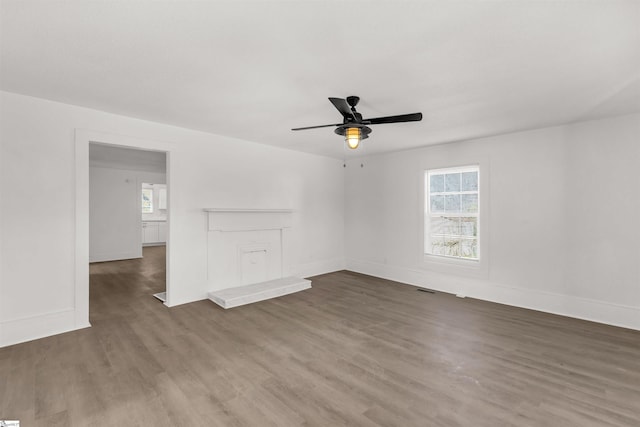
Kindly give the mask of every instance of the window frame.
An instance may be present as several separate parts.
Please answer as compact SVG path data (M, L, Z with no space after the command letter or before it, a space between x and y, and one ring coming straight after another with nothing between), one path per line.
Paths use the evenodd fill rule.
M434 280L434 285L445 286L457 277L481 281L488 280L492 253L490 244L491 238L490 230L492 219L490 215L492 160L488 152L475 144L471 147L463 144L453 148L449 145L442 150L435 147L431 150L429 155L419 160L418 166L415 170L416 203L415 210L418 226L416 233L414 252L416 258L420 260L417 266L417 270ZM425 224L425 198L426 194L425 181L425 172L434 169L443 169L466 166L478 166L480 172L479 179L482 196L479 207L482 221L479 233L484 237L480 241L481 260L477 261L436 256L425 254L424 248Z
M439 168L432 168L424 170L423 178L424 182L423 193L424 200L423 229L423 254L428 257L434 257L465 262L470 262L479 263L481 259L481 194L481 176L479 164ZM470 237L466 236L461 233L449 235L461 240L475 240L476 244L476 257L467 257L452 255L438 254L427 251L427 246L431 246L431 238L434 234L431 230L427 228L427 219L430 225L433 224L433 219L438 217L465 218L475 218L475 237ZM477 195L477 212L467 212L447 213L445 209L443 212L432 213L431 198L434 193L431 192L431 177L435 175L458 174L473 172L477 173L477 190L473 191L463 191L461 188L457 191L446 191L446 186L441 193L437 191L435 195L441 195L446 199L446 195ZM447 235L447 233L442 233L443 240ZM443 210L446 204L443 200Z
M140 198L141 206L141 213L144 214L150 214L154 213L154 192L153 188L141 188L141 194ZM151 195L150 200L150 209L147 211L145 211L144 198L145 191L146 192L150 192Z

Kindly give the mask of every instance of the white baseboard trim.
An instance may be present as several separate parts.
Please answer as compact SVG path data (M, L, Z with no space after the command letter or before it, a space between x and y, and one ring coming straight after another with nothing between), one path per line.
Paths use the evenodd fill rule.
M104 254L90 255L89 260L90 263L99 262L103 262L132 259L142 258L142 250L133 252L115 253L108 253Z
M454 276L422 270L394 266L366 261L352 260L347 260L346 265L347 270L408 284L454 294L462 294L469 298L473 298L575 318L621 327L640 330L640 307L629 306L543 291L539 291L492 283L488 280Z
M345 262L343 258L335 258L333 259L325 260L291 266L291 274L298 277L307 278L336 271L345 270Z
M88 322L81 324L76 324L76 313L75 309L67 309L24 318L11 320L0 322L0 347L4 347L50 336L85 328L91 326Z
M168 301L163 304L168 307L174 307L185 304L191 303L208 299L207 291L203 293L199 293L194 296L188 296L180 298L174 296L167 300ZM203 289L207 287L207 285L203 285Z

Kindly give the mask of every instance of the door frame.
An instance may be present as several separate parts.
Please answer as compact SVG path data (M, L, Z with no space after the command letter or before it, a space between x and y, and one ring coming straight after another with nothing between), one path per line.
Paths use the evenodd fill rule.
M74 303L76 320L76 325L82 324L89 325L89 143L95 143L149 151L160 151L166 153L167 216L166 267L166 306L171 306L170 266L171 262L171 212L172 208L171 199L171 152L173 147L170 143L136 138L114 134L84 129L75 129L75 170L76 174L75 209L75 299Z

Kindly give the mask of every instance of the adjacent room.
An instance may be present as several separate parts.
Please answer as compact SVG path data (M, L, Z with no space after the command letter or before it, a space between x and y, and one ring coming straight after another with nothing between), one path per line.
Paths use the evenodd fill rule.
M94 270L106 271L114 267L113 261L136 259L152 256L163 265L162 270L166 270L166 240L168 225L167 209L168 203L166 164L166 153L161 151L136 150L119 146L89 143L89 262L94 264ZM157 292L152 294L162 302L166 302L166 285L165 276L153 281Z
M502 1L164 1L0 0L0 424L27 426L580 426L640 426L640 232L635 216L640 210L640 2L631 0L583 1L506 0Z

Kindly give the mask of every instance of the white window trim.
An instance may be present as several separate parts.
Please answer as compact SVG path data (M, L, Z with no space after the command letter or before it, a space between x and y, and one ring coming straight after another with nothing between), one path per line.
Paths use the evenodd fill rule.
M420 236L419 240L420 246L416 248L421 259L421 268L426 270L444 274L450 274L481 279L488 278L490 257L489 244L489 220L488 209L490 197L490 188L489 184L490 172L490 165L488 157L484 155L468 156L461 153L457 163L450 163L434 159L429 159L422 163L419 172L419 194ZM482 194L479 198L479 214L482 218L479 227L479 235L484 237L479 240L479 248L480 260L474 260L425 254L425 229L426 199L426 175L428 171L463 169L470 166L476 166L479 170L479 188Z
M423 227L427 216L432 217L442 216L462 218L475 217L477 220L477 227L478 235L473 237L459 235L459 239L477 240L478 244L477 250L478 252L478 258L467 258L427 253L426 250L426 230L423 229L423 252L425 256L449 259L460 260L467 262L479 263L482 257L482 253L480 245L482 240L481 225L480 204L482 200L481 193L481 173L479 164L477 164L460 167L429 169L424 171L424 191L426 196L428 189L431 196L430 188L427 187L430 175L452 174L459 173L478 172L478 190L475 191L439 192L433 194L445 196L449 194L473 194L478 196L478 213L430 213L430 204L425 197L424 202Z

